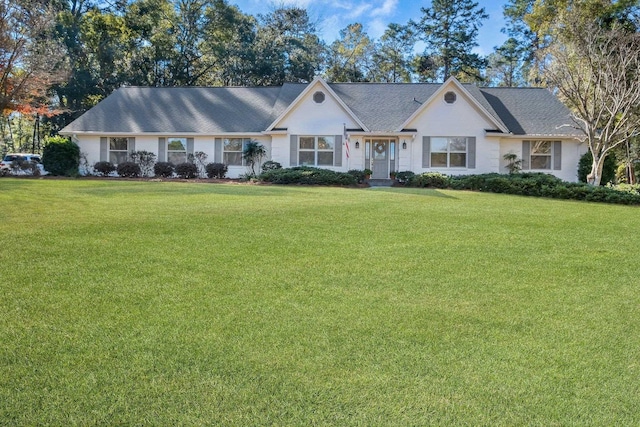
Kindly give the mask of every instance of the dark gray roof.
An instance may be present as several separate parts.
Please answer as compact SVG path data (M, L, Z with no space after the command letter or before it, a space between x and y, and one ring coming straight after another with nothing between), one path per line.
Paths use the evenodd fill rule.
M260 132L265 130L271 123L304 89L306 85L287 84L281 87L255 87L251 88L237 87L196 87L176 88L122 87L63 129L64 132L85 132L138 133L147 132L170 133L199 133L210 134L230 132Z
M441 85L433 84L396 84L374 83L340 83L328 85L344 102L369 130L381 132L392 132L397 130Z
M62 132L131 133L155 132L168 134L189 133L200 133L207 134L243 132L260 132L266 130L306 88L307 84L285 84L279 87L217 87L161 88L125 87L119 89L65 128ZM515 135L570 135L576 132L568 124L572 123L568 109L562 105L552 93L543 88L479 88L473 85L463 85L466 89L497 123ZM396 132L416 110L440 88L441 84L336 83L328 85L371 132Z
M573 121L569 111L548 89L540 88L481 88L479 91L511 132L517 135L578 135L577 130L573 127Z

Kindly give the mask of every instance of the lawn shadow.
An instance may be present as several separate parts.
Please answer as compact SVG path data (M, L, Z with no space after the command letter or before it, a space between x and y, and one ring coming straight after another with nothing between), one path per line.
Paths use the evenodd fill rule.
M374 187L369 190L375 191L392 193L399 194L408 194L424 196L433 197L452 199L458 200L458 198L450 195L442 193L441 190L435 189L417 188L395 187Z

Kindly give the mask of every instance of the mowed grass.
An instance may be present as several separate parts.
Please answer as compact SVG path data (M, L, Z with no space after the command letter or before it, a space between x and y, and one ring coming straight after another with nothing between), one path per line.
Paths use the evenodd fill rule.
M640 212L638 208L465 192L401 189L359 189L68 180L0 179L0 425L509 425L640 425Z

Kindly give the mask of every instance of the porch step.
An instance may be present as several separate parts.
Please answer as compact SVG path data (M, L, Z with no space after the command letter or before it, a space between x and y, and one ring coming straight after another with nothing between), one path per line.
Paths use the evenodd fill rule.
M390 179L370 179L369 178L368 183L370 187L390 187L392 186L394 181Z

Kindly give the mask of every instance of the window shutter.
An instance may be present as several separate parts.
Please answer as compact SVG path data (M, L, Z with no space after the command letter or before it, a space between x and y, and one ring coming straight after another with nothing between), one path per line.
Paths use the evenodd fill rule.
M556 141L555 140L553 149L554 153L553 152L554 160L554 170L561 170L562 161L561 154L562 149L562 145L560 141Z
M133 137L129 137L128 140L128 149L129 153L132 153L136 151L135 146L135 138Z
M476 167L476 138L474 137L470 137L468 138L467 139L467 148L468 152L467 157L467 167L470 169L475 169Z
M423 140L422 161L422 167L425 168L430 168L430 137L426 136L423 136Z
M194 138L187 138L187 160L189 157L189 155L193 155L194 153Z
M161 162L166 162L166 138L159 138L158 147L158 161Z
M220 138L215 138L214 143L214 162L217 163L222 163L223 155L223 148L222 139Z
M522 169L525 170L529 170L530 168L530 141L523 141L522 146Z
M100 140L100 161L108 161L108 138L106 137L101 137Z
M298 162L298 135L291 135L290 138L290 167L294 167L297 166Z
M334 166L341 167L342 165L342 135L336 135L335 138L335 143L334 162Z

